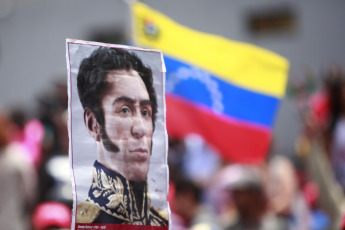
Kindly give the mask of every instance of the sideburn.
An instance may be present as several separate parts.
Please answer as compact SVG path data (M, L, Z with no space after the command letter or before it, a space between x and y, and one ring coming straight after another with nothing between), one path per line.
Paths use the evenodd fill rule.
M102 141L103 141L103 144L106 150L111 152L115 152L115 153L119 152L119 150L118 146L115 145L109 138L105 129L104 125L101 125L100 133Z

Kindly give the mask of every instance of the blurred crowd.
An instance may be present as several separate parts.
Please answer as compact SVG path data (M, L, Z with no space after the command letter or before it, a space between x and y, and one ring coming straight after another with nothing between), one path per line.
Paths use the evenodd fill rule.
M38 98L38 110L34 116L29 116L28 112L18 108L11 110L0 109L0 181L1 185L0 196L1 201L0 214L0 221L1 229L26 230L70 229L71 223L72 193L71 183L69 171L68 150L67 109L67 88L65 84L55 83L53 89L48 93L43 93Z
M189 168L190 161L183 161L172 160L183 164L179 166L170 165L171 169L170 173L171 177L170 194L174 194L170 199L173 229L186 229L201 230L205 229L245 230L253 229L260 230L325 229L330 229L330 219L326 212L318 205L318 185L309 179L304 171L296 168L294 161L285 156L275 155L260 164L254 165L224 162L221 158L216 161L201 161L195 171L202 171L209 162L214 163L213 167L207 166L208 176L201 175L201 179L196 172L190 173L182 169ZM189 137L169 150L173 151L174 147L181 149L180 145L185 146L183 157L193 150L188 148ZM194 146L199 152L202 148ZM204 142L202 146L207 149ZM173 154L168 154L171 159ZM217 153L213 153L215 157Z
M217 151L207 144L202 137L192 134L182 139L169 138L169 148L168 157L170 181L168 198L171 210L171 225L173 230L310 230L345 229L340 221L336 224L331 212L322 204L321 185L313 176L309 169L309 159L314 157L313 143L317 143L317 149L324 154L331 171L331 175L342 190L343 197L345 189L345 73L338 67L333 67L322 76L323 81L320 87L311 93L306 93L306 87L298 87L297 97L302 101L300 108L302 119L301 135L296 139L296 153L292 155L275 152L273 148L262 163L253 165L225 161ZM9 111L0 109L0 181L1 185L0 196L1 203L0 214L1 229L33 230L62 229L71 229L72 190L69 172L67 114L67 85L56 82L53 90L40 96L38 100L38 111L34 118L29 118L24 110L16 109Z

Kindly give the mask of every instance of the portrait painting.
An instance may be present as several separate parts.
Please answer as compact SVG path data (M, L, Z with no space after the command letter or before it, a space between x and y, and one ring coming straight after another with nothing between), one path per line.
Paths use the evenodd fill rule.
M70 165L74 199L73 206L72 229L83 229L88 228L105 229L168 229L169 223L169 208L167 200L168 187L167 142L167 136L165 120L165 67L163 57L160 51L127 46L66 39L66 55L68 75L69 117L69 147Z

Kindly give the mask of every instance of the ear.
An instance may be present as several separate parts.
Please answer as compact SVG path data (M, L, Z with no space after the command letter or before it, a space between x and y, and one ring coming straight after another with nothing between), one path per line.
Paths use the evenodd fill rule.
M96 141L100 141L100 126L98 123L94 114L90 109L86 108L84 112L84 122L88 132L91 137Z

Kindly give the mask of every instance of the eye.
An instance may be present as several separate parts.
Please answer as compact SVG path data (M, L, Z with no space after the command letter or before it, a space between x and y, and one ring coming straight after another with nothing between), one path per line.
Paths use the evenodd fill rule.
M150 117L151 115L150 111L146 109L142 111L142 115L145 117Z
M128 107L125 106L121 108L121 113L126 114L128 114L130 111Z

